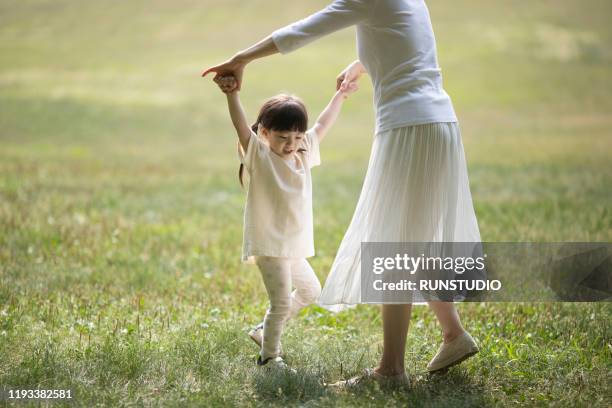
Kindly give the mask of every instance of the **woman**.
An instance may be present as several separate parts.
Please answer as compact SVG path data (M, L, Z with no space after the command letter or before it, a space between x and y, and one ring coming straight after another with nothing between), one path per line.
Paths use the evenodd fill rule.
M360 245L362 241L407 242L480 242L480 235L472 203L462 142L452 102L443 89L440 69L437 60L435 40L428 10L423 0L336 0L324 9L304 19L280 29L222 64L210 68L202 74L216 72L215 81L226 75L234 75L240 89L244 67L255 59L277 53L286 54L332 32L356 24L358 60L350 64L337 78L337 88L344 88L367 73L373 82L376 117L375 138L364 183L353 218L341 244L319 302L332 310L361 302L360 283ZM338 385L352 385L367 379L404 384L408 381L404 367L405 346L412 304L384 304L382 308L384 337L382 358L376 368ZM478 349L473 339L463 328L453 303L428 302L442 327L444 340L438 352L428 366L429 371L443 370L476 353Z

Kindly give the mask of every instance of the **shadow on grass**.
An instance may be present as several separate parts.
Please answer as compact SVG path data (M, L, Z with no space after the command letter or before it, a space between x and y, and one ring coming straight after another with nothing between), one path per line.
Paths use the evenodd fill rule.
M318 399L330 393L323 384L323 375L319 372L308 370L300 370L296 373L292 373L287 371L274 371L263 368L257 369L253 378L253 387L260 400L271 402L304 402Z
M424 373L413 375L411 379L411 386L406 397L407 400L417 406L471 407L493 406L494 402L490 400L483 384L475 379L467 373L463 368L458 367L449 370L447 373L433 375Z
M295 373L258 370L253 377L253 385L258 400L262 402L283 404L292 403L302 404L307 402L311 405L334 405L339 403L377 405L404 405L422 407L479 407L495 405L485 391L483 384L476 381L461 368L454 368L444 374L432 375L422 373L410 375L410 386L406 389L387 387L381 387L377 382L370 382L351 389L338 391L325 387L323 373L314 371L299 371Z

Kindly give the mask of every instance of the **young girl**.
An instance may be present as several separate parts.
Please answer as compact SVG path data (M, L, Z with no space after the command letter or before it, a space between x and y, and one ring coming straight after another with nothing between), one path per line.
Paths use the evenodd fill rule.
M235 77L226 75L215 80L227 97L229 112L239 140L239 155L241 162L239 174L241 185L243 181L243 168L248 172L249 179L244 221L242 261L257 264L269 297L270 306L262 323L249 332L249 336L261 347L257 362L259 366L287 368L280 354L280 339L285 322L296 315L304 307L316 301L321 293L321 285L306 259L314 255L312 208L311 168L320 164L319 144L337 118L344 100L358 88L356 83L341 91L337 91L312 128L308 129L308 118L306 109L301 100L293 96L283 94L272 97L263 104L256 121L252 126L248 126L239 98ZM291 292L292 284L296 289Z

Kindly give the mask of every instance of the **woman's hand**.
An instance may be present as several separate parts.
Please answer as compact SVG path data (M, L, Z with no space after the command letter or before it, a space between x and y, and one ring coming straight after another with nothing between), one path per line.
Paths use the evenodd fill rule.
M228 93L235 91L240 91L244 69L248 62L236 56L223 63L209 68L203 72L202 77L203 77L212 72L216 73L213 81L221 86L220 83L221 78L230 76L235 78L234 88L222 88L223 92Z
M361 75L367 72L365 68L362 63L358 60L357 60L350 64L338 75L337 79L337 83L336 90L340 90L344 91L350 84L355 82L359 79Z

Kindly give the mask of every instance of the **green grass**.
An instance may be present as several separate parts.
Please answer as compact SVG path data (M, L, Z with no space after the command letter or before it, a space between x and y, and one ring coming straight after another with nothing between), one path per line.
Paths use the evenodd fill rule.
M504 405L611 406L610 377L612 371L611 310L609 304L460 304L463 321L482 346L482 353L441 377L426 377L425 366L440 342L440 329L428 309L416 307L408 340L406 364L412 379L410 393L368 387L355 393L334 394L321 384L347 377L377 363L383 343L379 308L365 305L336 316L311 307L287 329L282 344L297 375L265 375L254 366L256 351L244 331L262 318L268 301L257 268L240 264L243 194L238 184L235 139L221 93L198 73L280 26L319 8L327 1L288 4L280 1L225 2L165 1L100 2L5 0L0 7L0 386L16 388L73 388L79 405L258 406L473 406ZM460 118L474 203L484 241L611 241L612 164L608 158L612 147L612 29L608 23L612 8L608 0L503 3L475 0L429 2L446 86ZM323 283L355 205L366 168L373 131L372 91L366 78L359 93L348 101L338 123L322 147L323 166L314 171L315 234L317 255L311 262ZM346 30L287 56L254 63L247 71L242 98L251 118L263 99L284 90L301 95L314 117L330 98L337 73L354 57L354 32Z

